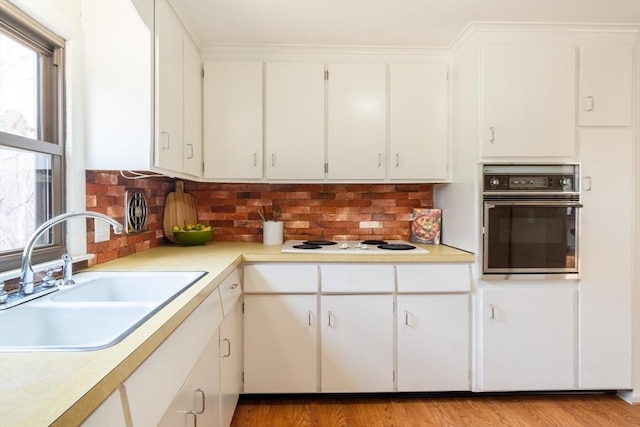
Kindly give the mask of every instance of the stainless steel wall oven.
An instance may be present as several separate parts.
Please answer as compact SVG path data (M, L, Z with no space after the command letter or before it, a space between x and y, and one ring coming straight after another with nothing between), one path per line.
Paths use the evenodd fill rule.
M579 186L579 166L574 164L486 164L482 166L483 182L482 202L483 206L483 279L506 278L512 275L530 275L551 275L564 278L577 278L579 271L578 252L580 199Z

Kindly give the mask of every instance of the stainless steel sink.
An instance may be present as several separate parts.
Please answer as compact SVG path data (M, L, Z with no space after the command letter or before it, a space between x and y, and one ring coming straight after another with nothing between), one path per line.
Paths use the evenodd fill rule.
M95 350L111 346L122 340L154 314L203 276L206 272L90 272L77 274L74 278L77 284L62 289L54 293L3 311L0 315L0 352L35 351L80 351Z

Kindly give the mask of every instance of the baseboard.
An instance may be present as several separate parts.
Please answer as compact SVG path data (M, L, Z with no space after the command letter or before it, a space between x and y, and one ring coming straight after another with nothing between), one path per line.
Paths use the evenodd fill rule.
M637 390L621 390L617 392L618 397L619 397L623 400L632 405L640 405L640 390L636 389Z

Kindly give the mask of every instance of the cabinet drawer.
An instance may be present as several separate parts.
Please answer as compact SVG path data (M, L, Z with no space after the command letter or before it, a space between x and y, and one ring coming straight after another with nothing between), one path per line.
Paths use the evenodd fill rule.
M199 357L223 320L219 290L215 289L209 297L170 335L124 383L128 397L133 425L138 426L154 426L158 424L188 376Z
M219 286L220 293L224 315L226 317L230 313L233 306L242 293L242 288L240 278L240 273L239 269L236 269L228 275Z
M320 265L321 285L322 293L376 293L381 292L386 293L395 291L394 271L392 265L364 264L353 264L343 265L344 264Z
M470 292L470 264L420 264L418 265L397 265L397 270L398 292Z
M318 267L314 264L294 264L271 263L267 264L248 265L244 267L244 287L245 293L316 293L318 290Z

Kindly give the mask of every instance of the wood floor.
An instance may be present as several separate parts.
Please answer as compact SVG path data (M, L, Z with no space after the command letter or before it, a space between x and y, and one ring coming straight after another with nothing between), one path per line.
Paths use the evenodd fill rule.
M241 396L231 426L236 427L298 427L307 426L330 427L411 427L434 426L537 426L625 427L640 426L640 406L631 406L612 394L543 394L517 395L450 395L370 396L285 396L280 398L268 396Z

